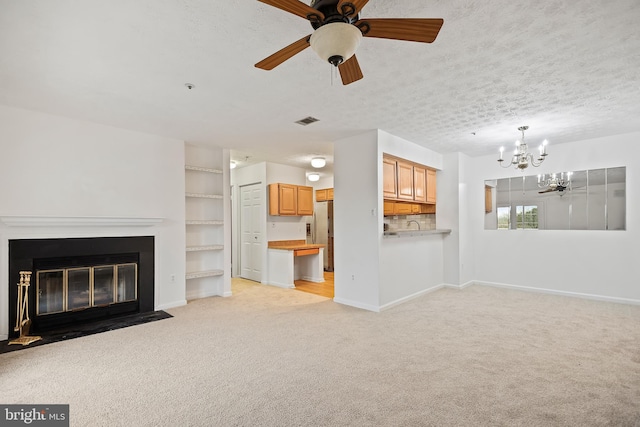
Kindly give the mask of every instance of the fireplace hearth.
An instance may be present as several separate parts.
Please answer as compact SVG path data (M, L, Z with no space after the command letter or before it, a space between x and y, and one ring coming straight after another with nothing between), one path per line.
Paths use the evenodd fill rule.
M122 237L69 238L61 239L22 239L9 241L9 337L17 336L18 332L14 330L17 313L18 290L16 284L19 280L21 271L31 271L33 275L32 285L29 290L29 311L32 322L31 332L42 334L48 331L64 329L68 331L85 328L92 323L134 314L154 312L154 236L149 236Z

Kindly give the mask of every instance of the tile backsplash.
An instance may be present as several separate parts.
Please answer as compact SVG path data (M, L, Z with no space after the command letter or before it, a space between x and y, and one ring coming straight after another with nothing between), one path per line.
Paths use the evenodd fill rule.
M414 220L420 224L420 230L436 230L436 214L416 214L414 215L403 215L389 216L384 218L385 229L388 231L411 230L417 230L418 227Z

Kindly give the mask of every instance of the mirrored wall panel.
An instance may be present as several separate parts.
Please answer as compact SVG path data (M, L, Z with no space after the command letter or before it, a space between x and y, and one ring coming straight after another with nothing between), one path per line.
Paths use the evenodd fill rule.
M552 174L521 176L485 181L485 229L582 230L626 230L626 167L611 168L560 172Z

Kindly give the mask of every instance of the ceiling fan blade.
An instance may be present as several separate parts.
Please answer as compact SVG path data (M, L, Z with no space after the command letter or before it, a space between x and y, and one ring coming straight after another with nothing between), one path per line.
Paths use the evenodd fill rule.
M338 66L342 81L344 86L364 78L360 67L355 55L353 56Z
M367 4L369 0L340 0L337 5L337 9L338 11L342 11L342 6L350 4L354 6L354 11L351 13L349 13L349 16L354 16L358 14L363 7Z
M321 22L324 18L324 14L317 10L298 0L257 0L261 2L272 6L291 13L306 19L311 15L316 15Z
M255 64L255 67L265 70L270 70L274 68L310 46L309 41L311 35L308 35L293 43Z
M437 18L433 19L393 18L384 18L380 19L372 19L360 20L355 24L362 30L365 37L381 38L430 43L435 40L443 24L443 19Z
M552 192L556 190L550 188L542 191L539 191L539 194L542 194Z

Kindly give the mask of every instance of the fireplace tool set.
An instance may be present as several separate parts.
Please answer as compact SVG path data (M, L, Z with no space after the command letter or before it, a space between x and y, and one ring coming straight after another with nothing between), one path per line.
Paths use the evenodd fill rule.
M28 271L20 271L20 282L17 284L18 288L18 296L16 324L14 331L19 331L20 333L19 337L9 342L9 344L15 344L28 345L36 341L41 340L41 336L29 336L29 332L31 324L31 320L29 316L29 301L28 294L32 272Z

